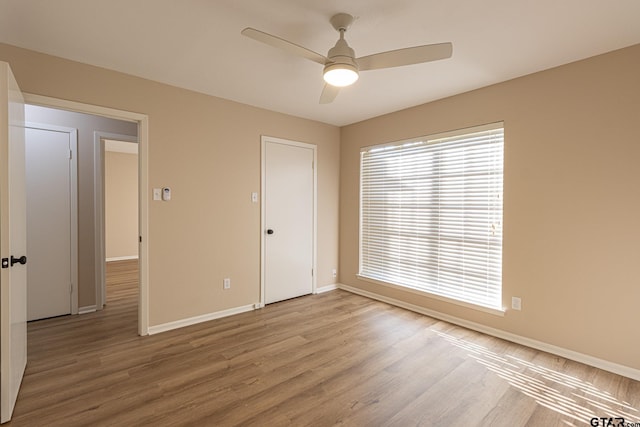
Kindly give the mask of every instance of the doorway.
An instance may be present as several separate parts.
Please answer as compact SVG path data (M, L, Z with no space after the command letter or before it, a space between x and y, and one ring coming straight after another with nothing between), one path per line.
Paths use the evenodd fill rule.
M94 185L96 197L95 221L96 263L96 304L98 311L107 304L107 263L114 263L139 259L139 232L138 228L139 206L138 182L139 172L138 138L126 135L96 131L94 135L95 171L96 169Z
M261 246L262 250L261 287L261 305L275 302L313 293L316 287L315 273L316 257L316 202L317 198L316 159L316 145L270 137L262 137L262 229Z
M64 111L86 114L101 118L114 119L132 124L137 129L139 153L139 186L138 190L139 200L138 227L139 231L138 242L139 264L138 309L138 335L148 335L148 250L147 246L148 232L147 150L148 142L148 116L142 114L91 105L31 94L24 94L26 104L41 106ZM96 281L95 268L90 276L93 276L86 282L91 284L93 290L85 295L90 295L92 304L79 307L79 312L87 312L97 309ZM90 242L94 245L95 228L91 219L92 228L87 232L79 231L79 240L90 235ZM89 251L91 258L90 265L95 265L95 249ZM93 178L89 184L93 190L94 185ZM90 156L93 160L93 150L89 150ZM81 300L83 295L82 288L80 294ZM92 204L96 203L94 197Z

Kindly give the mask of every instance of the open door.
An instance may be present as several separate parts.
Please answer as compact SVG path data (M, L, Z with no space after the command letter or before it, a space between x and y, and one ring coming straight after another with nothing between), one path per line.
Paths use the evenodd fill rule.
M24 120L24 100L8 64L0 61L0 250L2 261L0 273L0 422L4 423L11 418L26 365L26 243L26 210Z

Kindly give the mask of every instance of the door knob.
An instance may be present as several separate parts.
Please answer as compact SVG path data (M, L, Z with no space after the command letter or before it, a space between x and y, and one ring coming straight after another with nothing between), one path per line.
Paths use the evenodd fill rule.
M15 263L20 263L21 265L25 265L27 262L27 257L25 256L24 255L19 258L15 258L12 254L10 262L12 267Z
M274 234L274 230L270 229L267 229L267 234L272 235L270 234Z

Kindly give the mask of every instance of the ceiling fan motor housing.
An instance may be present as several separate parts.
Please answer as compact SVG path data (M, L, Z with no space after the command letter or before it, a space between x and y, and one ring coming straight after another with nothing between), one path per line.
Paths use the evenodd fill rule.
M325 72L328 71L327 67L331 67L335 65L344 65L348 66L352 68L357 72L358 68L357 64L355 60L355 53L353 49L349 47L346 40L342 39L338 40L335 46L329 50L327 57L329 61L327 63L325 67Z

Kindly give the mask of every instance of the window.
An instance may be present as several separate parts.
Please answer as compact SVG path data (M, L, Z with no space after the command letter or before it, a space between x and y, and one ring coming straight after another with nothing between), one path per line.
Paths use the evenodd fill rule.
M503 131L502 122L443 135L400 143L364 148L361 153L360 254L359 277L405 287L461 302L501 310L503 152Z

